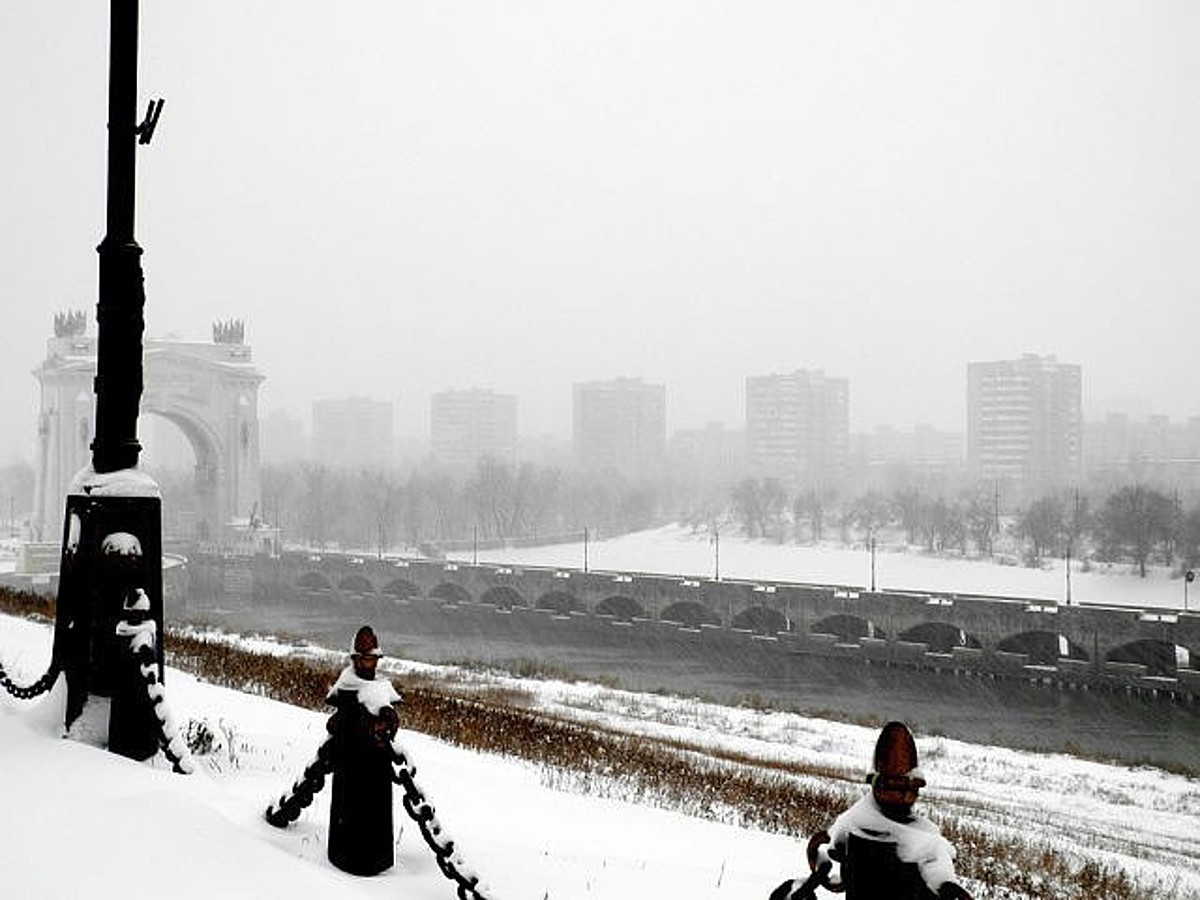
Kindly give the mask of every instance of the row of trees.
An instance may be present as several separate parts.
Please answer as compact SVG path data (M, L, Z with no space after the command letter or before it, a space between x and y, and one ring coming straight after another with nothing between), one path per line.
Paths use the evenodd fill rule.
M1036 566L1049 556L1135 564L1144 577L1147 565L1154 561L1190 568L1200 565L1200 503L1187 510L1179 497L1142 485L1125 486L1089 496L1076 491L1048 494L1002 516L995 489L948 496L926 493L912 485L889 493L873 490L854 497L839 497L835 492L808 490L789 495L775 479L744 479L731 489L729 514L747 536L816 543L829 538L831 526L843 543L875 539L886 533L911 546L922 547L931 552L991 555L1016 551L1027 565Z
M613 477L567 474L556 468L524 464L515 467L486 458L469 474L457 474L434 468L416 468L405 473L377 468L348 471L308 462L262 468L263 511L265 518L284 529L285 537L319 547L334 545L368 548L380 553L399 547L462 542L475 538L484 542L583 532L584 527L611 533L648 527L660 521L661 499L657 488Z
M848 545L870 540L903 544L932 552L1011 557L1034 567L1049 557L1134 564L1143 575L1151 562L1200 568L1200 497L1188 509L1178 496L1142 484L1047 494L1017 509L1003 509L995 488L952 492L911 484L888 491L873 489L853 496L812 489L789 493L778 480L746 478L730 486L701 485L667 477L654 483L525 463L516 466L485 458L472 472L456 474L434 467L344 470L304 461L262 468L262 517L282 527L286 539L320 547L336 545L380 552L419 545L517 540L581 534L586 529L609 535L678 520L700 528L736 527L749 537L814 544L834 539ZM187 505L188 479L162 479L167 505Z

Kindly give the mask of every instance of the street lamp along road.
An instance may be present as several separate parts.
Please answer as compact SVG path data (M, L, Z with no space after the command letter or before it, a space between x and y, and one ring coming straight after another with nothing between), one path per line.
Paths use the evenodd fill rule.
M140 248L134 238L136 144L150 142L163 105L161 99L151 103L144 122L137 123L137 66L138 0L110 0L110 34L106 232L99 248L98 327L95 424L91 467L78 474L67 496L52 660L67 678L66 726L69 730L94 697L109 699L108 749L135 759L146 759L157 753L159 727L152 707L145 709L146 685L128 674L131 658L127 639L116 637L117 622L152 621L157 629L153 648L159 684L163 675L163 635L161 495L152 478L137 469L140 450L136 429L143 384L142 343L145 299ZM106 703L91 704L96 715L102 715ZM140 590L145 599L133 604Z

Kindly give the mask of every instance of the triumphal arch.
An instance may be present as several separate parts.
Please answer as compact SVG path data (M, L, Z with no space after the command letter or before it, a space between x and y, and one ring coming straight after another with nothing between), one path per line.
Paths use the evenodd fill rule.
M195 480L197 500L196 539L219 541L227 526L256 514L260 497L258 390L265 377L254 368L250 346L245 343L242 320L213 323L211 342L146 339L143 348L144 385L140 413L159 415L174 423L187 438L195 454ZM97 338L87 333L86 315L78 311L56 315L53 336L48 342L47 357L34 372L41 388L37 438L37 479L32 534L35 541L59 541L66 494L76 474L90 464L95 415L94 379L97 371Z

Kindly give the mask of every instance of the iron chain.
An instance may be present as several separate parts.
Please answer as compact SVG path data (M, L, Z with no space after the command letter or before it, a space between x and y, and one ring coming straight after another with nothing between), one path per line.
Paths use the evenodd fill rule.
M319 747L315 758L306 766L300 779L293 784L290 795L282 795L277 802L268 806L264 814L267 822L278 828L283 828L298 818L301 812L311 804L316 793L324 787L325 777L333 772L332 756L333 750L333 737L329 736Z
M404 753L392 744L392 754L397 770L393 772L393 781L403 789L402 804L405 811L417 824L426 843L434 853L439 869L445 877L456 883L456 893L459 900L488 900L478 889L479 877L465 870L464 864L456 857L454 841L442 838L442 831L434 809L415 782L415 768ZM330 736L320 746L315 757L305 768L301 777L293 785L289 794L281 795L278 800L267 807L264 814L267 822L275 827L284 828L297 819L303 810L311 804L316 793L323 788L326 776L334 772L333 755L334 738Z
M456 855L454 841L444 837L434 809L415 782L416 770L403 751L393 744L393 760L397 767L394 780L403 790L402 804L407 814L416 822L426 843L434 853L437 864L445 877L456 883L458 900L486 900L486 896L479 891L479 876L465 870L464 862Z
M187 747L178 734L165 700L165 693L158 676L157 629L153 620L138 621L138 616L131 616L135 621L121 620L116 629L118 635L127 637L131 664L137 665L155 716L156 735L159 746L175 772L189 775L195 768Z
M53 661L48 671L32 684L28 686L18 685L11 681L4 669L0 663L0 685L12 696L22 700L28 700L33 699L48 691L54 685L60 672L59 666Z

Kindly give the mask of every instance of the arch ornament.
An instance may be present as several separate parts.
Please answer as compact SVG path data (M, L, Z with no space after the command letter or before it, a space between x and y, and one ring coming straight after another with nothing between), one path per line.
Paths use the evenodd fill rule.
M213 328L213 342L148 339L143 344L144 385L140 413L162 416L176 425L191 443L196 459L195 477L199 506L196 538L218 539L236 520L249 518L260 500L258 390L265 377L254 368L250 346L244 343L244 329ZM67 492L77 473L90 465L95 413L96 337L84 333L82 314L68 323L56 319L55 336L48 341L46 358L33 372L40 385L40 407L37 426L37 482L33 523L35 541L59 540Z

